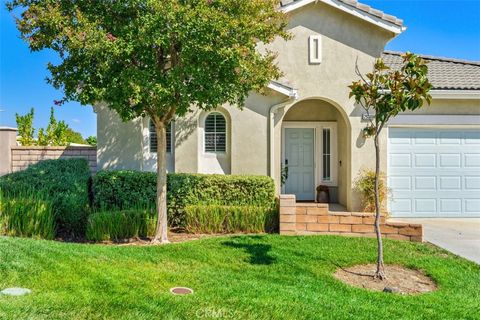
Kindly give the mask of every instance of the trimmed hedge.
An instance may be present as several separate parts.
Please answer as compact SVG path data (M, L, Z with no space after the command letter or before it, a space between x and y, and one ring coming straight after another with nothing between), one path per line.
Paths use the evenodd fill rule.
M89 207L89 193L90 173L88 162L84 159L68 159L46 160L30 166L25 170L13 173L0 177L0 189L6 198L20 198L26 194L41 193L52 205L55 218L57 235L68 237L83 237L84 235Z
M255 206L232 206L210 205L192 205L185 208L186 228L187 232L194 233L235 233L239 232L252 233L272 232L275 226L277 214L275 209Z
M275 208L275 188L273 180L269 177L263 176L215 175L193 174L168 174L167 183L167 201L169 222L171 226L186 227L184 209L189 205L216 205L239 206L252 206L261 207L266 209ZM108 210L117 209L121 210L144 206L151 207L155 205L156 189L156 174L136 171L103 171L96 174L93 178L93 195L95 207Z
M154 208L140 210L115 211L97 212L90 215L88 219L86 234L87 239L93 241L105 241L109 240L114 241L118 241L138 237L144 237L153 236L156 228L156 216Z
M37 194L32 194L24 195L13 198L6 197L0 194L0 234L12 236L29 237L33 237L45 239L53 239L55 235L55 222L54 211L51 202L44 200L42 196Z

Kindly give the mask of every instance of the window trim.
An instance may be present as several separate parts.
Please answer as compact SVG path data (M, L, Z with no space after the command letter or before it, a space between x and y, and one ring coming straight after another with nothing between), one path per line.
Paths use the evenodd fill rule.
M214 110L205 114L202 120L203 128L202 144L203 148L202 149L204 155L218 155L222 156L227 154L228 152L229 145L228 141L229 137L228 131L229 133L229 125L228 118L224 113L219 110ZM220 115L224 118L225 122L225 150L223 151L207 151L206 148L206 133L207 135L206 124L207 118L211 115L216 113Z

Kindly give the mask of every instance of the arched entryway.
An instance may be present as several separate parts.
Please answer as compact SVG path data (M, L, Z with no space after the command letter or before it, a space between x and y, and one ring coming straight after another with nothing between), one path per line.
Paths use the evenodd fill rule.
M330 202L347 206L348 187L350 188L350 179L348 166L350 147L350 128L348 117L341 107L322 99L306 99L298 102L284 110L284 114L281 124L281 151L282 193L287 194L295 194L298 201L314 201L316 197L316 188L321 185L329 188Z

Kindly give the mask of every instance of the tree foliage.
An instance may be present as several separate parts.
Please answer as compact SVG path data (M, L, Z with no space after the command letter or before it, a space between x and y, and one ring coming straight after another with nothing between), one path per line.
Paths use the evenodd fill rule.
M81 133L78 132L73 130L73 129L69 127L65 130L65 134L67 143L86 144L88 144L86 140L82 137Z
M379 138L382 130L389 120L402 112L414 111L422 107L425 101L430 105L431 99L429 92L432 86L428 79L428 68L426 62L420 57L411 53L407 53L402 56L404 64L397 70L393 70L386 66L382 59L375 60L373 71L363 76L357 68L357 74L361 79L352 83L349 87L351 89L350 96L355 98L356 103L362 106L366 112L370 122L364 130L365 135L374 138L375 152L376 158L374 184L376 218L375 223L375 230L378 244L376 278L383 280L385 276L383 257L383 245L381 235L380 225L382 186L380 168L380 147Z
M31 146L35 145L44 146L66 146L70 143L87 144L80 133L72 130L64 120L58 121L55 117L53 106L50 111L50 116L47 128L38 128L38 136L36 140L34 137L35 128L33 127L34 111L33 107L30 112L22 116L16 114L16 120L20 138L20 143L24 146Z
M73 142L68 140L68 130L70 130L64 120L58 121L55 117L54 112L54 108L51 106L49 122L46 129L40 128L38 134L38 145L43 146L64 146L68 145L68 142Z
M88 144L92 146L97 146L97 137L95 136L90 136L85 139Z
M20 138L19 140L22 146L29 146L34 144L35 142L34 136L35 130L33 126L34 112L34 108L31 108L30 112L22 116L16 113L16 120L18 132Z
M16 0L9 3L10 10L19 7L25 8L17 22L17 26L33 51L52 49L60 55L62 61L58 64L49 63L48 68L52 74L48 80L55 88L63 89L65 95L62 102L74 100L86 105L105 102L119 113L125 121L144 115L165 115L171 113L183 115L194 105L200 108L214 108L226 102L240 105L251 90L260 90L269 81L281 75L278 69L272 62L275 56L271 51L261 55L257 50L258 42L270 43L277 35L288 37L283 30L286 23L283 15L276 10L277 0L175 0L83 1L65 0L61 1Z

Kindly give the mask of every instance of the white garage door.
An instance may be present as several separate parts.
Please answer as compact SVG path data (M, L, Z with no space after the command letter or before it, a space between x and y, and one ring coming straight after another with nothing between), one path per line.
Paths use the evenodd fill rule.
M400 128L389 128L388 159L388 185L391 190L389 205L389 210L394 217L480 217L480 130L456 130L434 129Z

